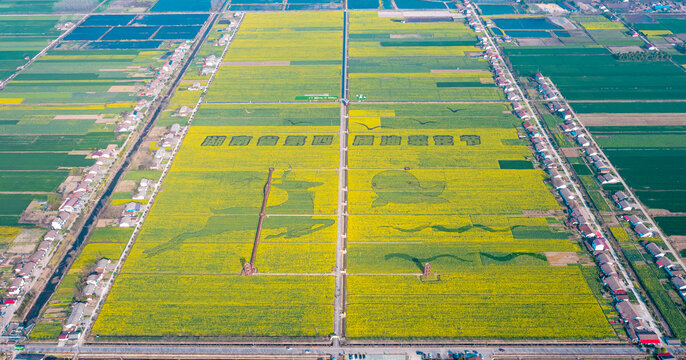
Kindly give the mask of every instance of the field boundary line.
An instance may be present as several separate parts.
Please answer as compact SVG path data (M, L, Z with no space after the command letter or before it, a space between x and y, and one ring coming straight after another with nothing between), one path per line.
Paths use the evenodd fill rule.
M117 275L120 274L121 268L134 244L138 234L154 202L163 182L166 177L181 146L190 128L195 114L200 105L208 87L212 81L220 64L217 64L213 73L207 82L206 87L189 117L187 125L183 128L180 139L175 146L169 159L159 179L155 184L150 199L143 210L140 217L128 242L117 262L108 281L99 297L92 315L88 320L85 326L81 336L74 346L78 349L83 343L88 336L95 319L98 317L105 300L111 289ZM193 61L196 55L198 50L206 40L206 37L217 19L220 15L222 11L219 11L213 20L207 23L207 28L203 38L197 40L195 53L189 55L188 62ZM222 58L225 56L236 32L242 22L242 16L236 28L230 38L222 54ZM179 78L185 76L185 71L178 75ZM176 90L172 87L172 93Z
M681 265L682 269L686 269L682 260L678 253L667 239L665 235L655 222L639 199L634 193L616 168L603 151L596 141L593 135L579 119L579 117L563 96L561 96L563 101L571 113L573 117L579 125L589 136L591 144L606 159L610 169L614 172L616 177L624 187L624 191L630 195L635 201L635 203L643 215L649 222L653 231L656 231L665 244L673 254L677 262ZM551 79L546 77L546 80L557 93L561 95L561 93Z
M484 35L490 45L494 50L498 56L498 61L504 64L503 69L508 78L510 78L517 92L526 106L536 127L545 136L542 136L546 149L549 149L552 154L567 178L573 180L568 169L567 164L563 162L558 150L551 141L552 136L541 124L538 114L534 110L528 98L522 89L517 78L512 73L507 65L504 61L500 49L493 40L490 34L486 31ZM644 319L648 322L650 326L662 340L663 336L654 319L627 272L623 264L621 263L613 246L609 246L609 251L621 274L636 298ZM593 230L598 233L603 234L603 230L596 217L590 210L585 200L580 191L576 181L570 181L571 188L580 200L580 204L588 215ZM483 23L482 17L473 10L475 19L484 30L486 28ZM472 0L466 3L472 4Z

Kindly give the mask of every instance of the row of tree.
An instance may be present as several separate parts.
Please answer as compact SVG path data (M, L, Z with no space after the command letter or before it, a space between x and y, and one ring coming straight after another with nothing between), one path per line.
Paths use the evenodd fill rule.
M665 61L671 59L670 55L662 51L637 51L635 52L630 52L620 53L614 54L615 58L621 61L634 61L638 62L645 61Z

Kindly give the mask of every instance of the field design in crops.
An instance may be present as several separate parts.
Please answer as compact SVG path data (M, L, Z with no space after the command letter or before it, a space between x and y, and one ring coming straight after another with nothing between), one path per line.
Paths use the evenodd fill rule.
M548 261L553 254L574 254L581 250L560 223L561 208L545 184L545 174L531 163L531 153L521 140L515 126L519 123L494 82L484 60L470 56L476 42L475 34L459 22L403 23L368 12L349 15L350 106L340 104L343 21L341 13L248 13L197 114L135 244L93 328L93 334L106 338L145 336L176 336L289 338L306 337L325 342L334 329L338 226L347 229L343 336L356 340L384 338L537 339L607 339L615 335L584 277L581 266ZM347 197L344 215L339 213L340 155L346 150ZM253 267L254 275L244 277L247 262ZM422 276L426 262L431 264L431 276ZM341 117L347 121L347 131L340 132ZM385 103L362 103L363 98Z

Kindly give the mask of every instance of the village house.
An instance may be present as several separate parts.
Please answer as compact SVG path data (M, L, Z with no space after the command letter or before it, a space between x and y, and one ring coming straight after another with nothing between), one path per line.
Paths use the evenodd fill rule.
M43 238L45 240L51 242L56 240L58 235L58 232L55 230L51 230L47 232Z
M665 256L665 251L656 244L656 243L652 242L648 242L644 244L646 249L653 257L658 258Z
M16 296L21 294L22 287L24 286L25 282L24 278L20 277L15 277L10 283L8 288L7 289L7 294L12 296Z
M18 276L23 278L27 278L31 276L36 267L36 263L31 261L30 261L26 263L22 266L22 267L18 274Z
M59 210L64 212L71 213L79 211L80 207L79 205L80 199L79 197L75 195L71 195L60 205Z
M142 99L138 101L134 108L134 110L139 112L141 111L149 105L149 101L144 99Z
M192 113L193 109L185 105L180 107L177 114L178 116L182 116L184 117L189 115Z
M605 286L609 289L613 297L617 301L621 301L628 300L628 295L626 291L622 285L619 279L615 276L611 276L604 278L603 282Z
M133 217L129 216L124 216L120 219L119 223L119 227L122 228L128 228L134 225L135 224L135 220Z
M561 196L565 201L565 202L572 199L574 199L577 197L566 187L561 189L560 188L559 192Z
M686 280L683 278L679 276L675 276L670 279L670 280L677 290L681 291L686 290Z
M616 304L615 306L620 316L624 322L628 322L635 319L640 319L632 304L628 301L624 301Z
M624 215L623 218L633 226L635 226L642 223L642 221L638 216L634 215Z
M101 280L102 276L102 274L96 273L91 273L86 279L86 284L91 285L97 285L100 280Z
M131 215L136 213L140 211L141 209L141 204L137 202L130 202L125 205L125 208L123 212L126 215Z
M653 235L653 231L649 229L643 224L641 224L643 223L639 224L634 227L634 231L636 232L639 237L649 237Z
M548 169L548 172L551 178L560 178L561 176L558 170L554 168L550 169Z
M614 276L617 274L615 269L613 265L607 263L600 265L600 268L602 272L605 276Z
M62 229L66 222L69 217L69 213L62 211L61 211L56 218L52 221L51 225L54 230L58 230Z
M575 140L579 145L583 147L587 147L590 146L590 142L587 138L585 134L579 134L575 139Z
M556 190L561 190L559 189L567 188L567 183L563 181L560 177L554 177L551 182L553 186Z
M609 249L608 245L607 244L604 239L598 238L595 239L589 242L591 246L592 251L604 251Z
M101 258L101 259L97 261L95 267L94 271L99 274L101 274L106 271L107 266L111 263L111 260L107 258Z
M39 244L37 248L38 251L43 250L43 251L47 251L50 247L51 242L46 240L45 240L40 243Z
M29 262L33 262L36 263L40 261L46 254L47 252L44 250L38 250L29 258Z
M600 252L602 253L598 254L597 259L600 264L608 264L613 265L614 263L614 261L611 256L604 252Z
M629 211L633 210L633 206L626 200L622 200L618 202L617 205L621 210L625 211Z
M187 88L189 92L190 91L199 91L203 89L203 86L199 83L201 82L196 82Z
M72 311L70 315L67 319L65 323L63 328L65 332L72 332L78 328L81 324L82 317L85 310L86 304L82 302L78 302L74 304Z
M656 264L657 264L659 268L670 269L674 268L676 266L675 263L665 256L664 256L662 257L661 257L656 260Z
M587 224L582 224L578 226L578 229L584 238L595 238L596 234L591 227Z
M87 299L85 300L90 301L95 297L96 293L96 286L91 284L87 284L83 289L82 294L81 292L82 299Z
M584 149L585 154L588 156L592 156L597 155L599 154L596 148L594 147L588 147Z
M597 177L598 181L603 185L610 184L618 183L619 181L616 177L611 174L602 174L598 176Z

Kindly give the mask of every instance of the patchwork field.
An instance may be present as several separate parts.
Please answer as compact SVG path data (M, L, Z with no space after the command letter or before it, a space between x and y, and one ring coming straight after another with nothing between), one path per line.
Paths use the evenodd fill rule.
M349 45L349 72L351 100L386 101L431 100L496 100L503 99L502 93L494 84L486 62L482 59L466 55L477 51L475 34L461 22L412 22L404 23L380 17L374 11L365 13L351 13L350 18Z
M338 126L325 126L338 120L338 104L288 105L225 105L204 104L197 120L187 136L152 210L95 327L94 332L102 336L133 335L189 334L211 336L327 336L332 330L333 306L331 296L333 289L332 267L335 263L336 219L338 176ZM249 261L270 168L274 169L271 175L271 187L255 263L260 274L250 277L239 276L244 263ZM199 307L195 297L188 297L187 283L199 286L196 291L207 293L201 286L211 286L213 294ZM153 311L164 298L166 312ZM173 320L179 310L187 315L184 321ZM158 301L145 294L149 292L163 295ZM284 113L287 119L303 125L282 123ZM148 282L151 275L158 279L152 288ZM141 319L140 311L150 314ZM291 300L302 299L297 306ZM244 302L246 297L257 301ZM144 302L144 311L138 304Z
M620 61L614 54L621 46L630 44L629 40L621 40L628 32L622 23L610 21L601 16L582 16L572 18L588 32L595 42L595 46L568 45L563 47L539 47L529 46L507 47L505 53L520 77L531 77L538 71L551 79L581 118L613 164L644 205L654 209L662 209L677 213L686 211L686 197L683 193L682 168L684 144L683 120L686 109L683 101L686 97L686 73L678 61ZM686 20L658 18L656 14L656 19L647 18L653 22L632 24L663 50L676 57L675 51L662 46L667 44L663 36L669 36L672 30L683 31ZM671 235L683 231L671 225L670 220L663 220ZM631 51L644 51L639 47ZM639 45L645 44L639 39Z
M353 104L350 108L351 125L348 239L348 308L346 330L347 338L414 338L437 337L488 338L601 338L613 335L604 316L577 267L551 267L546 258L546 252L576 252L580 248L569 240L567 233L553 230L548 221L560 207L543 183L543 171L531 169L501 169L502 161L528 161L529 150L517 142L517 132L511 128L513 120L502 114L492 114L490 120L500 124L485 123L476 129L468 111L454 113L441 104L405 105L379 105ZM419 277L427 261L440 277L440 281L422 281ZM372 130L354 126L356 119L369 118L376 114L377 128ZM584 322L567 323L576 316L561 315L558 305L578 314L586 314ZM467 110L486 113L496 105L469 104ZM524 280L535 286L516 289ZM394 115L401 114L416 121L395 119ZM533 299L526 291L542 295ZM510 321L519 322L516 331ZM431 120L430 128L421 124Z
M217 80L208 93L206 102L247 102L308 101L320 98L329 101L337 99L340 93L342 32L342 13L321 13L316 16L306 13L254 13L246 17L236 38L233 43L216 76Z
M306 337L324 341L334 330L334 295L337 233L339 224L347 229L344 337L353 340L380 338L449 338L606 339L615 336L577 261L580 249L561 225L562 210L545 183L546 175L531 163L532 154L519 137L516 119L481 59L469 56L476 42L475 34L460 22L400 23L371 12L350 15L350 104L346 109L348 118L346 215L338 214L341 103L336 102L340 94L343 21L341 13L248 13L197 113L149 215L92 331L101 339L121 339L140 336L199 336L222 339L239 337L282 338ZM248 261L257 268L255 276L240 276ZM433 274L427 278L420 276L429 261ZM377 104L358 102L363 98L389 102ZM423 103L391 103L406 100L428 101ZM430 100L473 101L434 103Z

